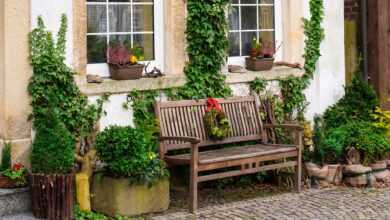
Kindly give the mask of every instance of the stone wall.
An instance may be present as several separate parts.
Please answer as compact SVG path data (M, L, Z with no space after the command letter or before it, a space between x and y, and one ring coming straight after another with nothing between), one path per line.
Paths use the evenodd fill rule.
M0 39L0 47L2 52L0 52L0 115L0 149L6 141L12 143L12 162L23 161L28 161L31 142L31 125L28 121L28 116L31 110L29 104L29 96L27 92L27 85L32 72L29 63L28 34L30 31L30 0L2 0L0 3L0 34L2 35Z

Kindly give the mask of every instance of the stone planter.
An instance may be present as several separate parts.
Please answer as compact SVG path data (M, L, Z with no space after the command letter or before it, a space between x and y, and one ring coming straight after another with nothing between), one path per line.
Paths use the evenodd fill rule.
M246 58L246 67L248 70L257 71L264 71L272 69L274 61L274 58L255 58L250 57Z
M130 185L127 178L116 179L108 177L103 177L95 180L93 186L92 209L95 211L111 216L119 215L128 216L134 216L149 213L165 211L169 206L169 180L167 179L161 180L150 187L146 185Z
M342 182L343 177L342 172L342 166L339 164L331 164L326 166L328 166L328 173L326 178L328 183L330 183L336 185L340 185Z
M140 64L130 65L125 66L121 66L110 64L109 63L109 67L110 77L115 80L133 80L142 78L143 68L144 70L144 65Z
M365 167L359 164L355 165L346 165L343 170L345 182L348 185L355 187L359 187L370 186L374 185L374 184L376 180L374 175L372 175L372 168L368 167Z

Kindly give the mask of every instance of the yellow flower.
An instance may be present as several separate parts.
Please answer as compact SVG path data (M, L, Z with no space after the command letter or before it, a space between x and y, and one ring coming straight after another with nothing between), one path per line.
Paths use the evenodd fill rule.
M152 160L156 158L158 156L153 152L149 152L148 156L150 160Z
M129 60L131 64L136 64L138 61L137 57L133 55L130 55Z

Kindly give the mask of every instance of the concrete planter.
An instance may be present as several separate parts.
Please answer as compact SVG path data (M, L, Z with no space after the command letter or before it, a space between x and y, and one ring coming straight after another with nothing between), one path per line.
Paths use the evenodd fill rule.
M116 179L108 177L104 177L100 179L95 179L93 186L92 209L98 212L111 216L119 215L128 216L134 216L149 213L165 211L169 206L169 180L167 179L161 180L150 187L146 185L130 185L127 178Z

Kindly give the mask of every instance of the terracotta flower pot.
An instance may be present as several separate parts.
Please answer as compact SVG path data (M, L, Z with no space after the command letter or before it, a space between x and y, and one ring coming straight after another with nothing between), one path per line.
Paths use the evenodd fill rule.
M144 70L144 65L140 64L131 65L121 66L117 65L109 64L110 76L112 79L119 80L133 80L142 78L143 68Z
M250 57L246 58L246 67L248 70L257 71L264 71L272 69L274 61L274 58L255 58Z
M68 220L73 219L74 188L74 174L60 175L51 175L33 174L30 181L31 185L32 201L32 210L35 217L39 218L43 218L51 220Z

